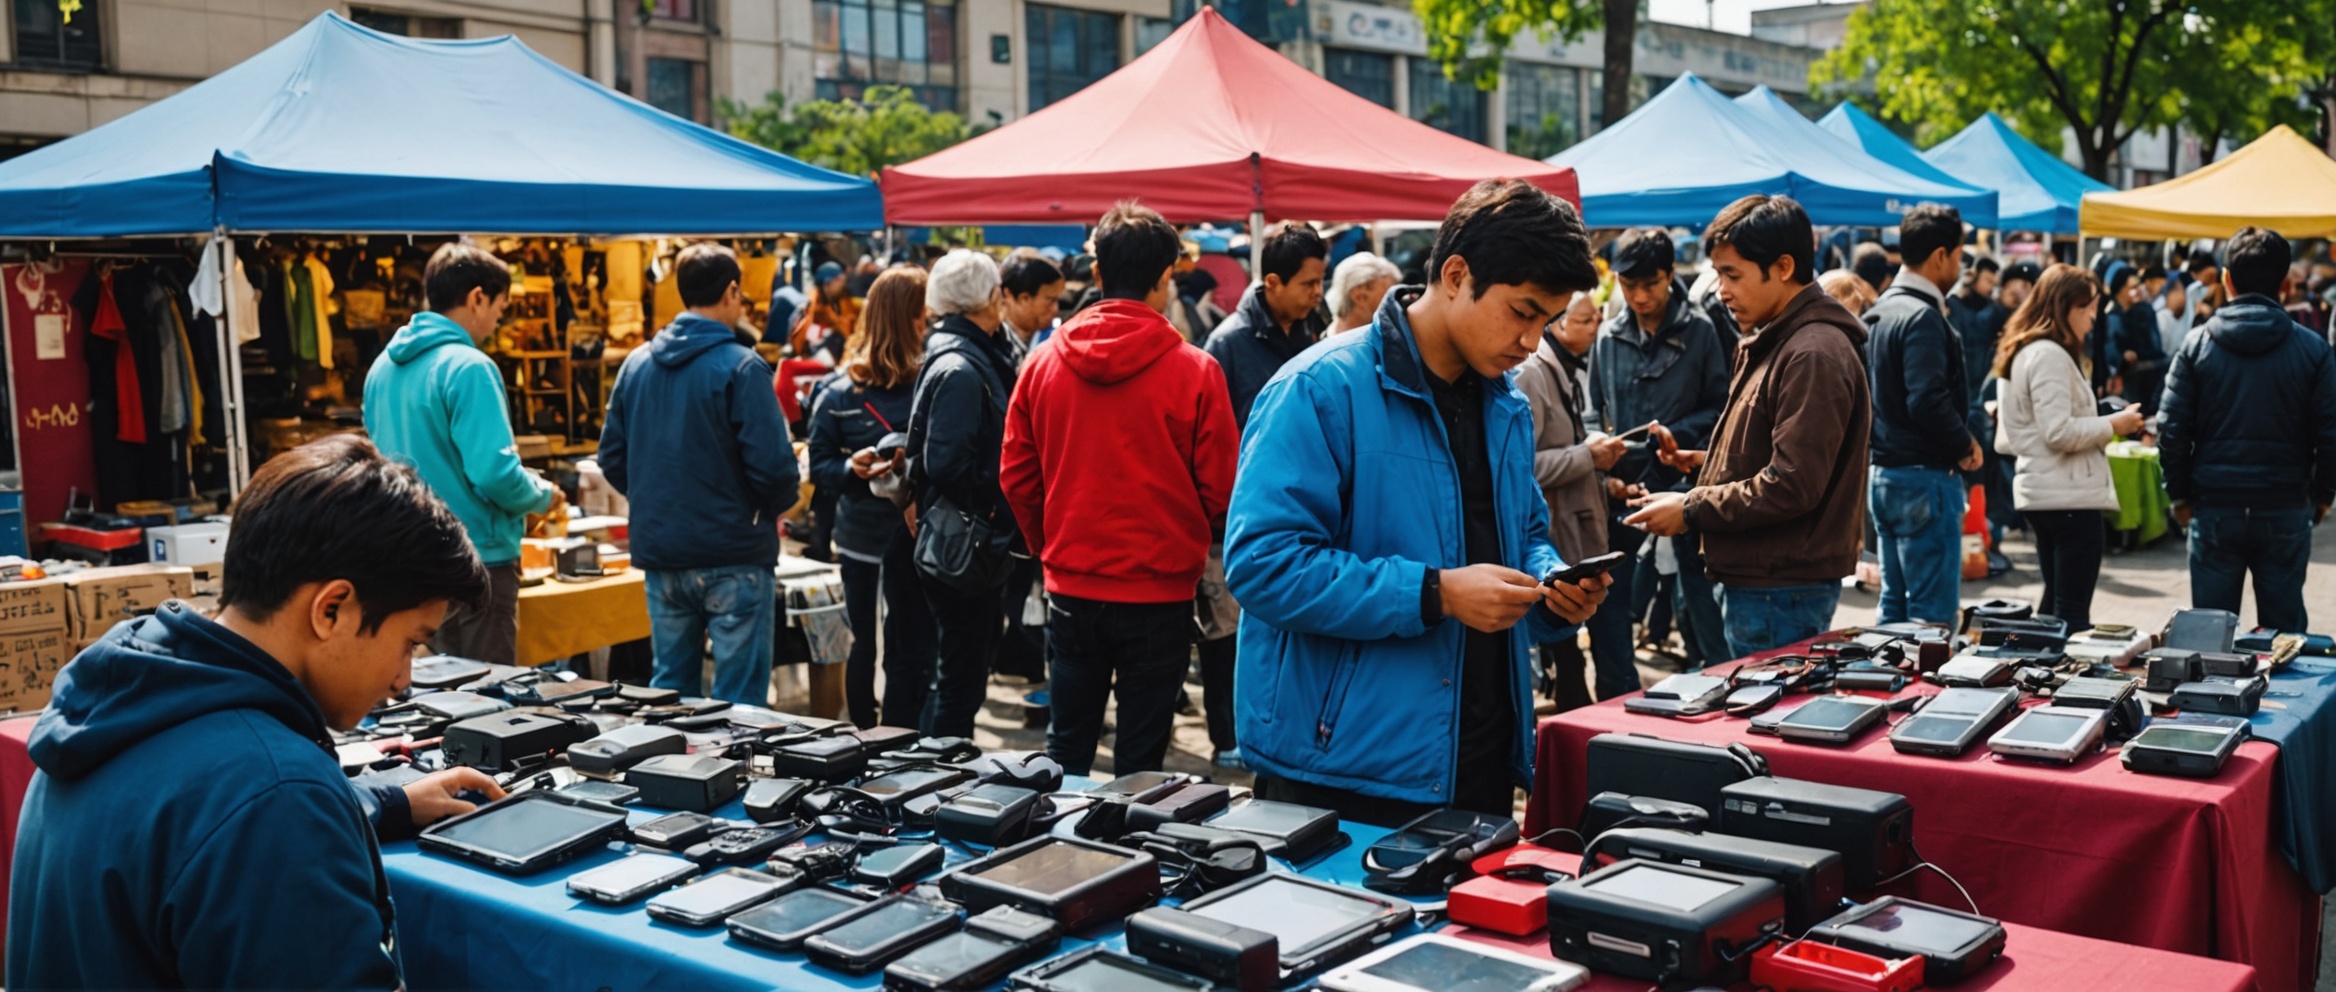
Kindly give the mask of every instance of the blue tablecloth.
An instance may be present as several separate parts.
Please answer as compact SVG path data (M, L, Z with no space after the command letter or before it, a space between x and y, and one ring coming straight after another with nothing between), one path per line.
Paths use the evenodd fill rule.
M512 877L419 850L411 841L384 845L383 854L397 908L399 945L409 987L416 990L481 989L576 992L688 989L697 992L870 990L881 988L881 973L854 976L811 965L802 955L763 951L728 940L726 928L692 929L650 920L640 904L610 908L569 896L564 888L568 876L618 859L614 846L532 876ZM1357 824L1343 825L1354 842L1308 866L1302 875L1339 884L1360 886L1362 850L1387 831ZM1099 942L1124 951L1122 933L1116 926L1100 935L1066 938L1058 955ZM735 803L716 815L744 822L743 807ZM968 850L951 848L951 865L972 859ZM656 814L637 811L636 823Z
M2271 676L2262 707L2250 722L2253 735L2280 747L2280 755L2272 771L2282 810L2273 820L2282 852L2312 891L2325 895L2336 890L2336 777L2336 696L2336 657L2307 656L2298 658Z

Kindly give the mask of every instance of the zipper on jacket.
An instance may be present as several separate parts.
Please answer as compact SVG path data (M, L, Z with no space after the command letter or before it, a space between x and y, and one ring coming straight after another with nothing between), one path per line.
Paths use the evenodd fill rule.
M1355 670L1359 667L1358 660L1359 650L1351 645L1342 649L1325 692L1315 731L1318 748L1327 750L1334 735L1336 720L1343 708L1344 699L1351 688Z

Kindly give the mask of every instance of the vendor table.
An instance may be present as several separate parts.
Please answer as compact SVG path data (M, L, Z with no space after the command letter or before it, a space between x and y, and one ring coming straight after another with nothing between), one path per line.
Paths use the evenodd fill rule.
M398 913L399 947L409 986L416 989L513 988L629 990L675 988L720 992L867 990L880 987L880 976L849 976L811 966L802 957L752 950L727 940L721 928L696 930L652 922L638 905L612 908L577 900L565 894L566 877L618 858L616 851L601 851L534 876L512 877L420 851L411 841L385 845L384 859ZM2242 965L2122 945L2007 923L2010 938L2005 961L1958 988L1984 992L2085 992L2155 988L2203 992L2247 992L2255 987L2252 970ZM32 771L24 746L33 719L0 721L0 840L10 841ZM1353 823L1344 827L1354 843L1304 868L1307 876L1343 885L1360 885L1362 850L1386 831ZM1518 938L1453 928L1455 934L1547 957L1545 937ZM1065 941L1062 953L1098 941L1124 951L1122 935L1116 929ZM1601 976L1585 987L1592 992L1639 992L1645 985ZM743 819L743 808L735 802L719 814ZM970 855L952 852L953 864Z
M2112 528L2121 532L2135 532L2139 544L2148 545L2166 534L2169 504L2163 488L2163 479L2158 449L2133 441L2116 441L2107 447L2108 461L2119 509L2110 515Z
M1801 744L1747 733L1745 720L1712 716L1679 720L1629 713L1615 700L1553 716L1539 725L1535 788L1527 811L1526 832L1576 824L1583 805L1586 745L1592 736L1610 731L1704 744L1745 743L1766 757L1775 775L1903 794L1914 806L1914 841L1920 854L1962 882L1985 914L2032 927L2251 964L2265 992L2309 989L2316 973L2320 901L2277 850L2273 744L2245 743L2216 778L2201 781L2125 772L2113 751L2088 757L2070 768L2004 761L1981 749L1952 760L1898 755L1878 731L1847 747ZM1923 871L1891 890L1942 905L1959 905L1962 898L1940 877Z
M583 582L548 581L519 591L517 617L516 663L522 666L537 666L601 648L650 637L650 624L646 601L644 573L636 568L615 575Z
M2279 757L2273 768L2279 799L2274 830L2282 853L2299 873L2306 887L2323 895L2336 888L2336 704L2336 658L2305 656L2272 673L2261 710L2252 718L2250 730L2257 739L2279 746Z

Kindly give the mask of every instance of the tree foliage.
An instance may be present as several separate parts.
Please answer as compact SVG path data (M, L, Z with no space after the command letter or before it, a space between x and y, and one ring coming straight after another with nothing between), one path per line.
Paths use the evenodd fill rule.
M721 127L733 136L819 166L854 175L873 176L884 167L915 160L960 142L977 132L953 111L934 112L917 101L913 91L901 86L871 86L860 100L812 101L788 107L782 95L772 91L760 104L748 105L725 99L718 101L717 116Z
M1441 64L1449 78L1471 82L1483 91L1497 87L1507 51L1514 39L1530 30L1545 40L1577 41L1589 30L1604 27L1605 77L1604 120L1618 121L1629 112L1635 31L1642 0L1411 0L1426 33L1429 58Z
M1943 139L1984 111L1995 111L2046 148L2059 148L2063 127L2073 131L2085 172L2105 180L2113 153L2137 131L2181 123L2244 140L2287 118L2307 80L2326 69L2310 62L2303 40L2331 6L2331 0L1877 0L1849 17L1847 42L1812 67L1812 84L1843 87L1871 80L1883 113L1915 124L1922 143Z

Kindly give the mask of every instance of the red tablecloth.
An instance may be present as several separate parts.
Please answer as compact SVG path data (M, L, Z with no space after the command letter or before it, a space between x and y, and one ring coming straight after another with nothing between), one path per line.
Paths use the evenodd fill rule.
M2274 746L2246 743L2216 778L2200 781L2133 774L2123 769L2112 751L2087 758L2071 768L2005 761L1980 748L1954 761L1898 755L1878 731L1847 747L1798 744L1748 733L1746 720L1713 716L1682 720L1628 713L1617 700L1547 718L1539 727L1535 787L1527 811L1527 834L1576 823L1583 805L1586 743L1600 732L1626 732L1705 744L1746 743L1766 757L1775 775L1898 793L1912 801L1917 851L1964 883L1984 913L2001 919L2070 934L2251 964L2264 992L2299 992L2310 988L2316 975L2320 902L2279 854L2272 831ZM1943 880L1926 870L1890 890L1942 905L1959 906L1963 899Z
M2184 992L2249 992L2256 988L2256 971L2246 965L2125 945L2008 923L2005 955L1978 975L1951 987L1957 992L2135 992L2139 990L2180 990ZM1445 933L1538 957L1551 957L1545 935L1524 938L1454 926ZM1580 992L1645 992L1646 982L1598 974Z

